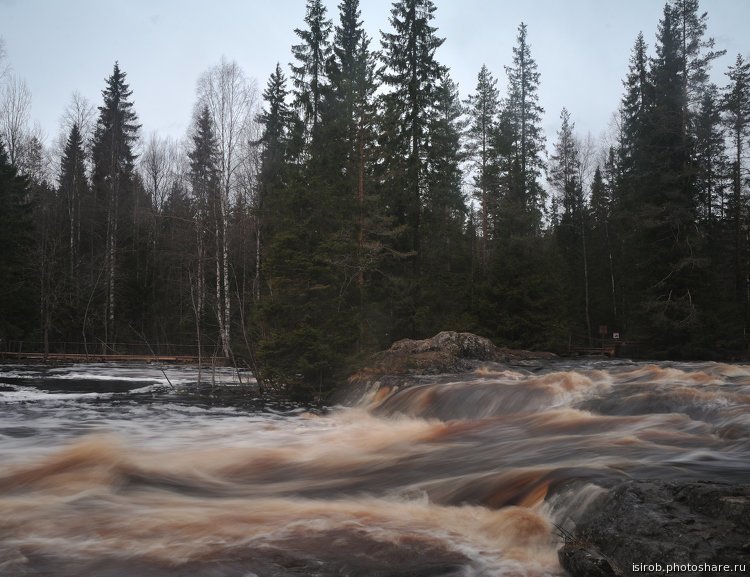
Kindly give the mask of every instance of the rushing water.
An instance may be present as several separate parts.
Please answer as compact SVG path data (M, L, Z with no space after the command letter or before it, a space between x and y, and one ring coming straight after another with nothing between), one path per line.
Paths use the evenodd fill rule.
M624 478L697 479L750 482L750 366L713 364L637 364L625 362L554 363L518 367L488 364L467 375L423 378L407 387L365 386L352 392L353 405L315 413L300 407L243 403L240 408L214 405L186 394L198 378L194 369L112 365L36 366L0 365L0 576L173 577L330 576L433 576L558 575L556 523L564 523L571 510L580 510L599 489ZM217 374L217 386L239 387L230 372Z

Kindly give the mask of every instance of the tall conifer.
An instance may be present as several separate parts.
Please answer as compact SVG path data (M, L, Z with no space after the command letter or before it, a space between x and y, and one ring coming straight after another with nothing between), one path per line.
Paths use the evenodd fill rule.
M541 116L545 110L540 106L538 93L540 78L537 65L531 54L527 26L522 22L518 29L517 43L513 48L513 64L505 67L508 81L508 94L505 102L511 149L509 189L507 193L511 204L518 212L517 222L510 224L519 234L528 234L540 231L545 205L545 193L540 181L544 166L545 137L541 125Z
M436 8L431 0L397 0L391 10L390 22L393 32L382 32L384 70L382 74L383 83L390 90L383 97L385 109L385 153L387 164L387 202L399 224L405 225L406 229L401 250L414 253L417 271L421 236L421 212L426 173L424 156L429 122L434 111L436 92L444 70L435 57L435 51L445 40L437 36L437 28L431 25Z
M93 142L93 185L97 201L102 209L102 221L106 224L101 234L104 246L104 282L106 287L103 318L104 332L102 342L106 345L116 340L116 307L119 281L118 260L122 245L123 228L120 224L134 200L134 166L135 156L133 148L138 136L139 125L131 100L132 92L125 80L126 75L115 62L112 75L107 79L107 86L102 92L103 104L98 107L99 115Z
M331 52L329 37L331 30L331 21L326 18L326 9L321 0L307 0L305 20L306 29L295 29L295 33L302 41L292 47L292 52L297 64L292 64L294 90L296 102L302 113L304 121L311 139L317 138L317 131L320 123L321 105L326 78L326 64Z
M499 188L497 163L493 152L492 135L496 129L500 104L497 81L484 64L478 75L475 93L469 96L466 103L469 120L467 131L468 140L467 145L469 157L473 164L475 197L479 203L479 214L481 235L479 239L480 251L480 262L482 269L486 270L490 246L491 222L497 210Z

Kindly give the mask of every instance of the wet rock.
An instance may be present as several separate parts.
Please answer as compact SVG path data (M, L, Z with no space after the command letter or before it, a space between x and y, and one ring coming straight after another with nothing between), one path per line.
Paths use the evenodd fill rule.
M558 556L560 563L569 573L575 577L613 577L617 575L608 560L603 557L600 553L590 546L579 541L572 541L564 545L558 552Z
M443 331L431 338L422 340L404 339L396 342L387 350L374 355L367 367L353 378L369 378L375 375L418 375L462 372L476 368L478 361L510 362L519 360L546 359L557 358L553 353L516 350L497 347L489 339L474 334L451 331Z
M742 574L750 570L750 485L738 485L704 482L682 483L658 481L627 481L601 495L574 520L573 540L559 551L560 564L574 577L603 577L607 575L639 576L664 575L682 576L723 572Z

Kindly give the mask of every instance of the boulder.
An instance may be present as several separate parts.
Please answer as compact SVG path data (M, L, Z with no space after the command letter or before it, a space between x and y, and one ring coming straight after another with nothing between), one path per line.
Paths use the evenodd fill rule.
M583 511L575 522L571 537L559 552L560 564L574 577L605 577L609 575L638 576L659 575L684 576L700 574L727 573L741 574L750 570L750 486L705 482L627 481L602 494Z
M389 349L373 355L368 365L358 376L387 375L418 375L462 372L475 369L478 361L510 362L519 360L548 359L557 358L553 353L516 350L497 347L487 338L466 332L444 331L428 339L420 340L405 339L395 342Z

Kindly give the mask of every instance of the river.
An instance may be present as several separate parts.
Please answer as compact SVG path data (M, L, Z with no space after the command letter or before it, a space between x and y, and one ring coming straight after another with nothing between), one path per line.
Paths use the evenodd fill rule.
M422 377L408 387L362 386L350 394L351 406L321 410L251 399L234 406L190 394L198 378L193 368L90 364L59 366L0 365L0 576L78 577L497 576L563 575L555 554L561 543L555 524L564 525L571 511L580 510L604 487L628 478L750 482L750 366L709 363L633 363L625 361L551 361L512 366L489 363L463 376ZM229 369L214 374L216 390L243 390Z

